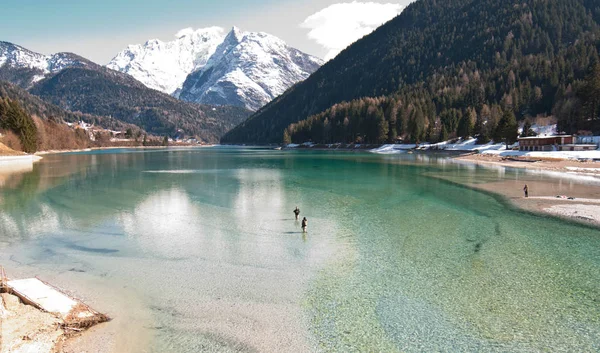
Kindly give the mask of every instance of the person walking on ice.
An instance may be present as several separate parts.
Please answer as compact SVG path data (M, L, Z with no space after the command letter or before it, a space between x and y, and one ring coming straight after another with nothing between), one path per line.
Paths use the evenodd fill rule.
M306 233L307 231L307 226L308 222L306 217L304 217L302 221L302 227L303 233Z
M300 211L298 207L297 206L293 212L295 215L295 220L297 221L299 218Z
M528 186L526 183L523 189L524 194L525 198L528 198Z

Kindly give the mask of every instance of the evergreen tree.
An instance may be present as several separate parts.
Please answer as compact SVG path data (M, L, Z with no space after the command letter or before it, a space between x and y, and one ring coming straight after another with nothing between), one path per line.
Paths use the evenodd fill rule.
M383 143L387 141L388 139L389 126L381 112L378 112L376 116L377 126L377 137L375 143Z
M457 134L459 136L465 139L471 136L472 136L474 128L472 123L471 121L471 117L467 114L465 114L460 120L458 125Z
M434 136L433 124L430 123L427 128L425 138L426 141L430 143L433 143L437 142Z
M7 109L5 101L0 96L0 127L1 127L5 118Z
M591 67L585 79L585 83L580 91L580 96L582 101L584 117L588 120L597 120L600 112L600 62L596 61Z
M583 124L584 122L582 118L583 115L581 102L579 98L575 96L569 96L557 102L557 103L553 110L553 114L557 117L557 131L569 134L576 133Z
M283 143L284 145L288 145L292 143L292 140L289 131L289 129L286 129L284 132L283 139Z
M506 110L500 120L496 129L496 142L503 141L505 142L507 149L509 145L510 145L516 142L518 137L518 126L515 115L510 110Z
M523 126L522 130L521 137L536 136L536 133L532 130L532 126L529 120L530 119L526 119Z
M29 153L34 153L37 149L37 128L32 117L23 110L17 101L5 101L2 111L3 119L0 120L1 125L0 127L13 131L19 138L24 152Z
M165 135L163 139L162 146L166 146L165 147L169 146L169 139L167 135Z
M443 125L440 131L439 139L439 142L443 142L448 140L448 133L446 128L445 125Z

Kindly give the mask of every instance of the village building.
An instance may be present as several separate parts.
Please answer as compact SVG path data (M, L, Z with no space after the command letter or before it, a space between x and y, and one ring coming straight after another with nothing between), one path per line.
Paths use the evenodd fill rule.
M579 143L577 137L573 135L556 135L554 136L544 136L522 137L518 139L520 151L575 151L596 150L599 145L590 143L589 144Z

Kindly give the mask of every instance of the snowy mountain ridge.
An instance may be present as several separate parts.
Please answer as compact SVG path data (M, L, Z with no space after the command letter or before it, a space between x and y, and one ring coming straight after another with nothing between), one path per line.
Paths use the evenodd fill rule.
M189 75L183 85L179 98L189 101L206 104L243 106L254 111L266 104L296 83L305 79L323 64L322 60L290 47L282 40L269 34L261 32L242 32L239 28L234 27L219 46L203 68Z
M217 105L232 105L256 111L295 84L307 78L323 64L322 60L288 46L283 40L264 32L243 32L235 26L228 34L220 26L195 30L190 28L179 31L173 41L165 42L156 39L148 40L145 44L131 45L114 57L105 67L115 74L127 75L145 86L190 102ZM12 82L25 89L30 89L37 82L68 68L77 67L102 68L95 63L71 53L60 53L49 55L40 54L8 42L0 42L0 79Z
M27 69L35 71L35 75L33 75L31 80L30 85L44 78L50 74L56 73L68 67L79 67L91 65L96 65L89 61L73 53L58 53L50 55L46 55L34 52L15 44L7 42L0 41L0 68L5 67L9 67L15 69Z
M144 44L130 45L111 60L107 67L128 74L149 87L191 102L219 105L235 105L255 111L296 83L305 79L323 64L322 60L303 53L289 46L279 38L260 32L243 32L235 26L228 34L220 26L194 30L190 28L179 31L173 41L165 42L156 39L148 41Z
M175 34L176 40L165 42L156 39L148 40L145 44L130 45L111 60L106 66L111 69L129 74L148 87L169 94L175 93L182 85L188 75L193 72L203 68L218 46L225 37L225 30L219 26L195 30L191 28L184 29Z

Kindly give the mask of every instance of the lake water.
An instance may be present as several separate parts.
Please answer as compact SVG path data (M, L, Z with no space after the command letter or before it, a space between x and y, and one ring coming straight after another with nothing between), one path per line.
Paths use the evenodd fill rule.
M98 336L105 335L109 351L185 352L214 351L457 352L600 351L600 230L516 210L500 197L461 187L460 182L550 178L507 170L500 171L451 164L443 157L416 155L380 156L366 153L289 151L233 148L207 148L176 150L117 150L46 156L33 170L4 178L0 190L0 262L15 276L36 276L67 289L115 319L95 329ZM304 235L292 212L297 205L309 220L308 233Z

